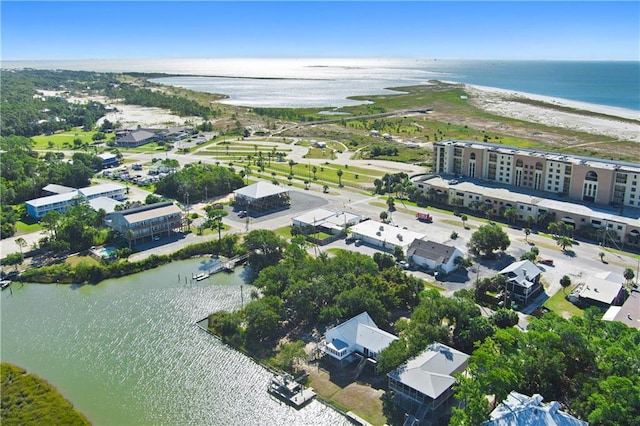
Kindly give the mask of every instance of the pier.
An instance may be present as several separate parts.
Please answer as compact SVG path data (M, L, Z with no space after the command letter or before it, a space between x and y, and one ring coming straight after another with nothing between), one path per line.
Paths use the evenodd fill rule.
M315 392L311 388L306 388L296 380L295 380L290 376L285 374L283 375L276 374L273 377L267 391L297 409L300 409L316 396Z

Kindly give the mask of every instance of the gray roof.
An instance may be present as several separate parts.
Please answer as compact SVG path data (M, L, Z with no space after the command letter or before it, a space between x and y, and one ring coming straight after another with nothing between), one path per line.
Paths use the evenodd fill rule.
M589 423L579 420L564 412L559 410L560 406L559 403L554 401L547 404L542 403L543 397L537 393L531 397L512 391L502 403L491 412L490 416L490 420L483 422L483 426L511 426L515 425L522 426L587 426Z
M624 323L628 326L640 330L640 291L633 290L629 295L623 306L611 306L604 315L602 319L609 321L618 321Z
M455 247L422 239L415 239L410 245L407 253L407 257L414 255L427 259L433 260L439 263L447 263L449 259L457 250Z
M437 398L449 389L456 381L452 374L462 371L466 366L469 355L439 343L432 343L427 349L418 356L408 361L400 367L392 372L388 373L388 377L396 380L412 388L433 399Z
M79 190L81 193L87 197L92 196L99 194L104 194L113 191L124 191L126 188L122 185L114 183L104 183L106 184L101 184L93 186L84 187Z
M102 209L107 213L111 213L115 211L115 206L122 204L122 203L118 201L108 197L98 197L93 199L89 200L89 204L95 211Z
M129 134L118 139L118 142L133 143L140 142L149 139L153 138L157 135L155 133L145 130L136 130L129 133Z
M76 189L74 188L56 184L49 184L43 188L43 192L44 191L56 194L61 194L68 193L76 191Z
M616 273L609 277L609 274L605 272L587 277L586 282L582 287L579 293L579 297L589 299L607 304L613 303L622 289L623 280L617 281L615 279Z
M49 205L51 204L67 202L77 197L82 197L78 191L74 190L73 192L58 194L53 195L30 200L25 202L37 208L38 207Z
M259 181L254 184L244 187L234 191L234 195L254 199L258 199L279 194L288 192L288 189L282 188L267 182Z
M136 223L155 218L167 216L173 214L183 214L179 207L170 202L162 202L117 212L122 214L127 222L131 224Z
M536 277L543 272L534 264L528 260L524 260L522 261L514 262L500 271L500 274L506 275L510 282L515 282L523 287L531 287Z

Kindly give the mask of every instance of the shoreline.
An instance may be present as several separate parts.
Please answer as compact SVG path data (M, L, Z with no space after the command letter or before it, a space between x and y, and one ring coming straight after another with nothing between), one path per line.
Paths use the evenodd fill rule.
M501 116L568 129L592 134L612 137L621 141L630 141L640 143L640 111L576 101L553 97L484 86L464 84L465 89L470 93L469 101L482 110ZM578 112L562 111L552 106L581 110L590 113L608 115L612 118L585 114ZM551 104L548 108L542 105L535 105L519 102L513 99L531 100ZM637 124L628 120L638 120ZM617 116L622 120L616 120Z

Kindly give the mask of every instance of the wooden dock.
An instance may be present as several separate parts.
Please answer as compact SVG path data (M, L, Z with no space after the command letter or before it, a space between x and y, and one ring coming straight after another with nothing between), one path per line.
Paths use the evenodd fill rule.
M316 395L312 389L305 387L290 376L275 374L272 379L268 389L269 393L277 397L297 409L301 408L313 399Z

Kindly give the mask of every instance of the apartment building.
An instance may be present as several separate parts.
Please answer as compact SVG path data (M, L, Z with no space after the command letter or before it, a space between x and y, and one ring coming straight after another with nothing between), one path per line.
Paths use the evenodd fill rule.
M434 173L456 175L540 191L565 197L577 201L582 201L603 205L640 207L640 164L620 162L511 147L495 144L453 140L447 140L434 143Z

